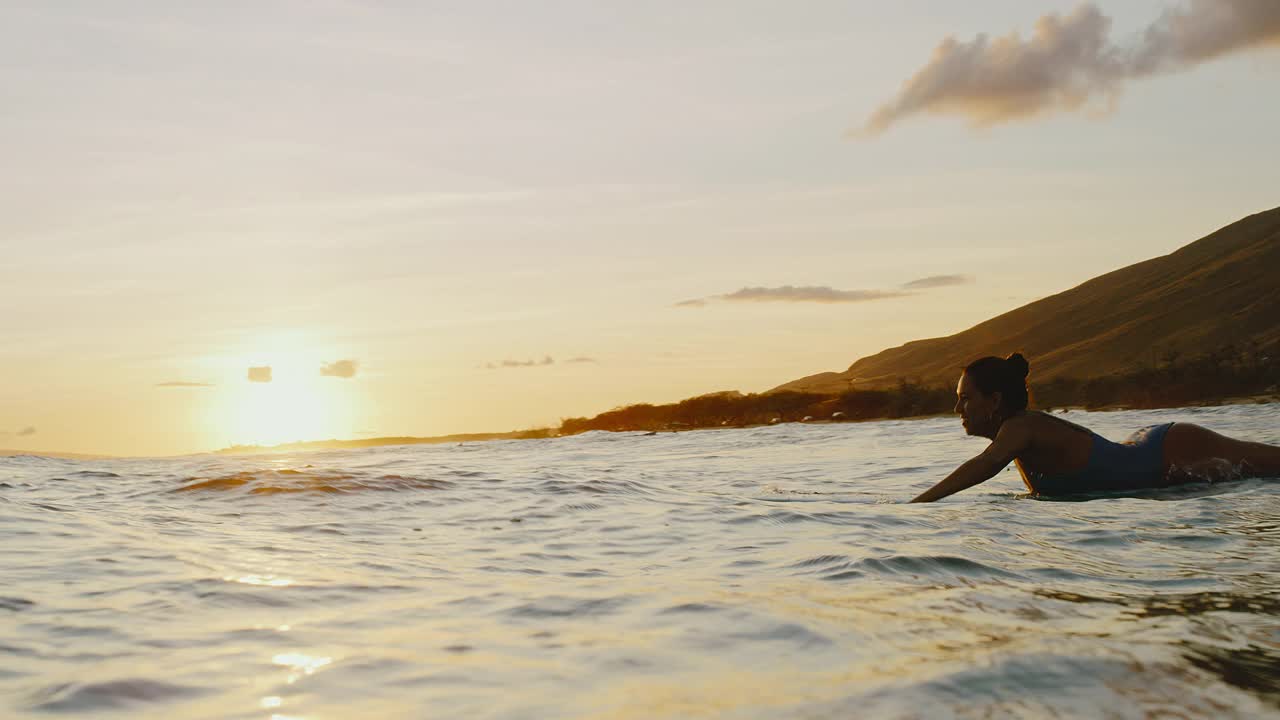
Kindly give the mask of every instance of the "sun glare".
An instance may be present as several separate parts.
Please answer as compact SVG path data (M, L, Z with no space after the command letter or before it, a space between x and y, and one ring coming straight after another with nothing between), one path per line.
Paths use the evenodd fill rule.
M324 389L316 382L301 382L283 379L265 383L253 383L247 388L239 408L234 430L241 444L257 444L266 445L299 440L320 439L332 430L331 412L324 401Z
M237 362L239 377L211 419L211 429L220 442L235 445L272 445L289 442L348 437L351 433L353 387L352 380L320 376L321 361L303 358L298 354L275 353L249 363ZM246 373L248 367L271 368L268 381L252 381ZM255 377L268 377L263 372Z

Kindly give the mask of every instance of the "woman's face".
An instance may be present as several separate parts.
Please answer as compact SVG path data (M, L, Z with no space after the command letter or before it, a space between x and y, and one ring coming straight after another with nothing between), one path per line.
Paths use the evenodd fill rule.
M957 402L954 411L961 415L963 426L967 434L976 436L993 437L998 429L997 412L999 405L999 393L985 394L976 383L966 374L962 374L957 387Z

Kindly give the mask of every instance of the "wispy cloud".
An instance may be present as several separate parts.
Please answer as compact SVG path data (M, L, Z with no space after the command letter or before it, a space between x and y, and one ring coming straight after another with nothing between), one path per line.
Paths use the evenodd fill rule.
M320 376L343 378L351 378L356 375L358 367L358 362L354 360L344 359L330 363L326 363L321 366L320 371Z
M598 363L598 359L585 356L578 356L570 358L565 361L565 364Z
M37 433L37 429L33 426L27 426L19 430L10 432L11 431L0 432L0 435L11 435L21 437L31 436Z
M203 388L214 387L216 384L210 383L183 381L170 381L158 383L154 387L167 388Z
M863 302L903 296L904 292L889 290L839 290L826 286L793 286L788 285L779 287L745 287L735 292L719 296L722 300L741 302L802 302L825 303L844 303Z
M483 367L487 369L518 368L524 368L554 365L555 361L551 356L546 356L541 360L504 360L499 363L486 363Z
M866 302L904 297L915 294L920 291L975 282L971 275L954 274L924 277L903 284L896 289L865 289L843 290L825 286L797 286L787 285L775 287L744 287L732 293L709 296L675 303L674 307L703 307L714 301L743 302L776 302L829 304Z
M959 116L975 127L986 127L1052 112L1079 110L1092 104L1106 110L1113 106L1126 82L1157 74L1181 71L1217 57L1263 46L1280 44L1280 3L1276 0L1190 0L1163 13L1130 42L1118 44L1110 40L1111 20L1094 3L1083 4L1066 16L1051 13L1040 18L1028 39L1016 33L992 39L983 33L966 42L949 36L936 48L930 61L905 82L897 96L877 109L856 133L865 136L878 135L904 119L922 114Z
M272 381L272 370L271 366L255 366L248 368L247 379L251 382L268 383Z
M920 278L903 284L901 288L908 290L930 289L957 285L970 284L974 282L974 278L969 275L956 274L952 275L939 275Z

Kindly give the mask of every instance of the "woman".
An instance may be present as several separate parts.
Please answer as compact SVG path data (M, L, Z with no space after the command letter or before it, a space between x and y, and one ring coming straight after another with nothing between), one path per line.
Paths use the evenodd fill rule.
M931 502L988 480L1013 461L1031 493L1049 495L1164 487L1189 482L1245 477L1280 476L1280 447L1232 439L1190 423L1168 423L1139 430L1122 444L1114 443L1087 429L1050 414L1027 410L1029 363L1017 352L1005 359L985 356L966 367L958 383L956 409L968 434L992 439L988 448L911 502Z

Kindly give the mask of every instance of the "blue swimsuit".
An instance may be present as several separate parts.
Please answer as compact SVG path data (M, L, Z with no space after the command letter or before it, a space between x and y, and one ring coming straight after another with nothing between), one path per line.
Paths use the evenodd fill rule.
M1088 462L1085 468L1076 472L1056 475L1028 472L1029 479L1036 493L1042 495L1062 495L1080 493L1103 492L1162 487L1166 485L1163 463L1163 441L1173 422L1144 428L1134 433L1123 444L1112 442L1091 431L1092 445Z

